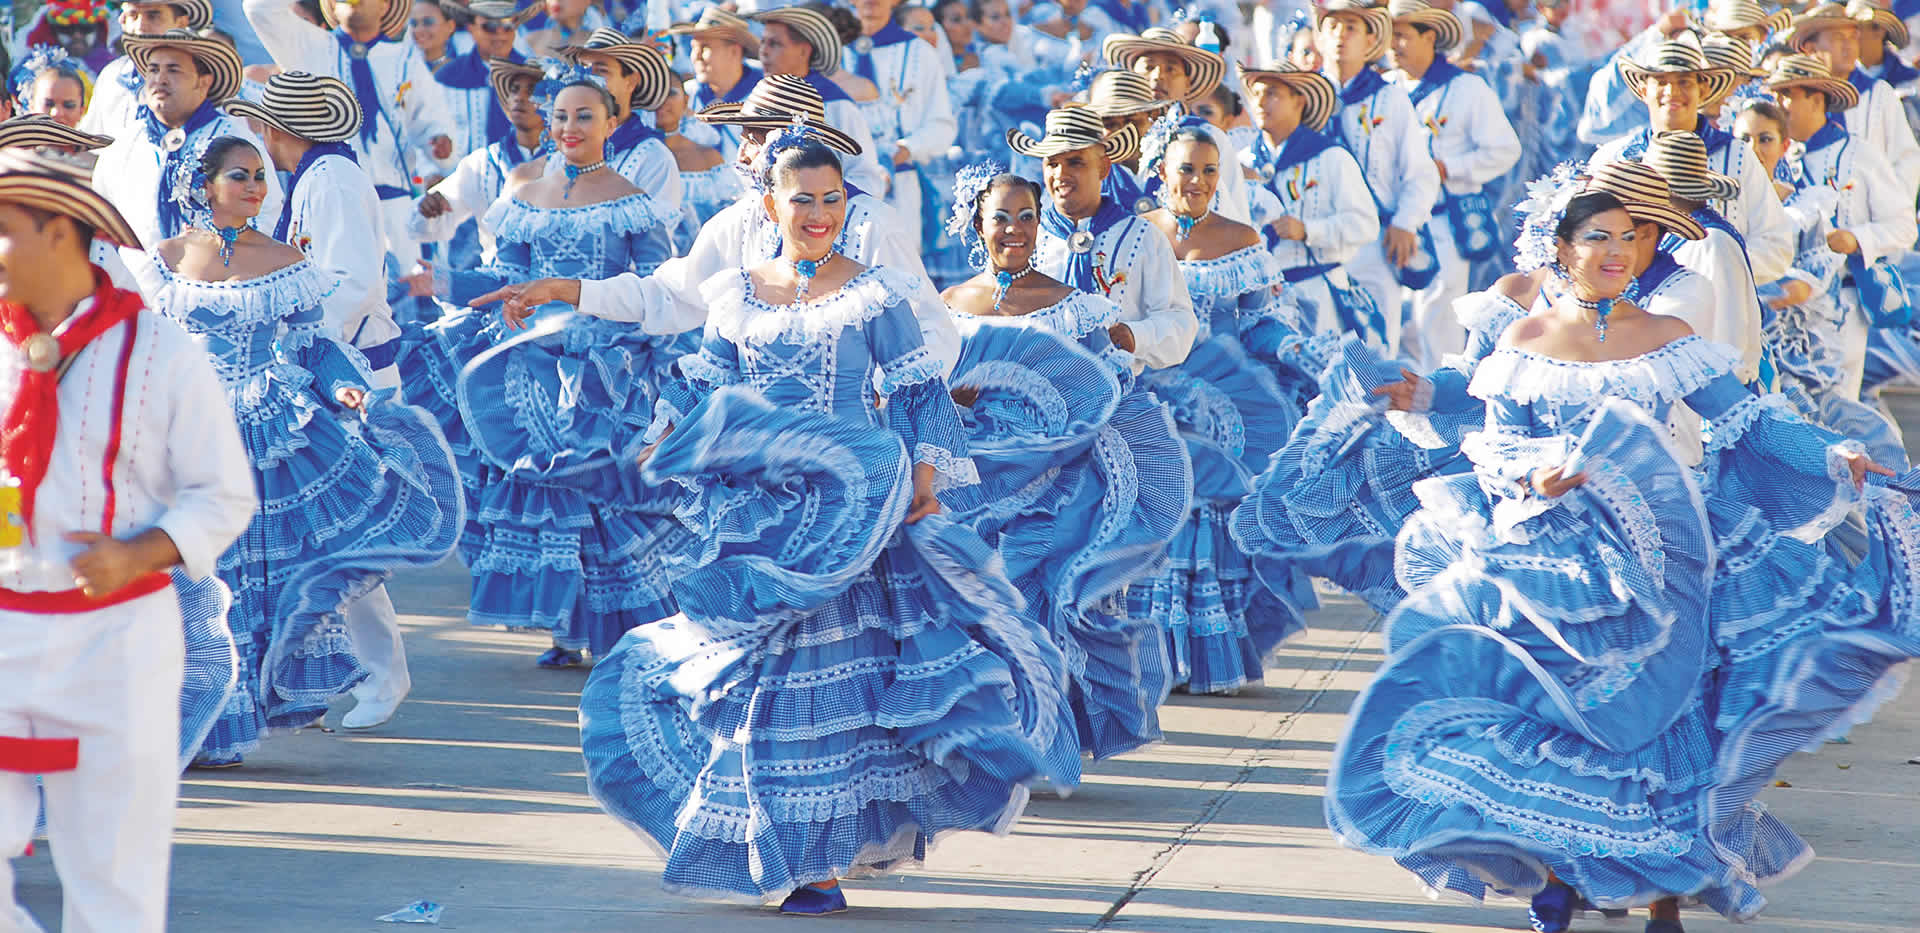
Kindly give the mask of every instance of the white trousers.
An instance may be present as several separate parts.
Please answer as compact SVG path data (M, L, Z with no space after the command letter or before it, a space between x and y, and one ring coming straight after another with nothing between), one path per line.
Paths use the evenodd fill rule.
M171 588L91 613L44 615L0 611L0 736L80 739L77 770L43 775L49 840L64 894L62 933L162 933L166 927L170 848L178 786L179 697L183 679L184 639L176 597ZM0 854L21 853L30 841L41 800L32 775L0 771ZM13 899L14 876L10 861L0 857L0 932L37 931L41 928Z
M1466 331L1451 310L1452 302L1468 293L1471 270L1470 264L1461 257L1445 215L1439 215L1427 226L1433 238L1438 270L1434 279L1424 290L1403 290L1410 304L1409 320L1401 339L1401 354L1429 372L1440 365L1443 356L1463 353L1466 343Z
M1353 258L1345 264L1345 271L1354 284L1364 289L1372 296L1385 324L1384 348L1389 355L1397 354L1401 343L1402 321L1402 295L1405 290L1397 280L1394 267L1388 262L1383 239L1361 248Z
M409 219L414 210L411 198L399 197L380 201L380 206L387 243L387 251L399 260L402 275L411 270L414 263L420 259L420 244L409 229ZM385 282L379 286L384 290Z
M908 250L918 255L922 239L922 193L918 169L907 170L903 167L892 179L891 187L885 200L895 210L897 225L891 232L898 235L909 237ZM891 153L882 153L882 158L891 159Z
M1840 327L1840 346L1842 357L1840 380L1834 391L1841 397L1857 400L1861 394L1871 326L1854 289L1848 288L1842 291L1840 301L1846 312Z
M395 609L384 585L350 604L343 613L356 656L371 676L351 691L356 698L370 702L398 700L405 697L411 690L410 672Z

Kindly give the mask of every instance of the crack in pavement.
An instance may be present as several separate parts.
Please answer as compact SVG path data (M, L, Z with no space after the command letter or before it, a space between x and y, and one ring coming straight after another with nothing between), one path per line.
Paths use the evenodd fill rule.
M1353 638L1339 657L1317 675L1318 683L1297 707L1282 714L1275 730L1264 740L1248 749L1246 758L1231 780L1208 800L1197 817L1187 825L1136 874L1128 889L1097 919L1088 927L1089 931L1109 930L1119 915L1198 834L1208 827L1242 786L1269 761L1269 754L1275 750L1301 715L1313 709L1330 688L1334 678L1348 667L1364 639L1375 631L1384 618L1379 613L1373 613L1364 627L1354 632ZM1315 677L1310 673L1303 680Z

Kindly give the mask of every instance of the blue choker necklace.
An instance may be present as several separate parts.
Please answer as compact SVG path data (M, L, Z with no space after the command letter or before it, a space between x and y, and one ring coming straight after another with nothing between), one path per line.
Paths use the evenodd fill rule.
M1189 217L1170 210L1177 224L1177 235L1179 240L1184 241L1188 239L1195 226L1210 214L1210 210L1204 211L1198 215Z
M795 291L795 303L804 302L808 296L811 282L821 268L831 262L834 255L834 251L830 251L819 260L794 260L791 264L799 278Z
M219 252L224 267L230 267L236 242L243 231L251 228L251 222L245 225L230 227L213 226L212 230L221 241L222 245Z
M564 165L567 181L563 191L563 200L569 198L575 183L580 177L605 168L606 164L604 159L591 165L585 166L576 166L570 163Z
M997 270L994 275L995 285L993 309L994 313L998 313L1002 306L1003 299L1014 282L1034 272L1031 262L1020 271Z

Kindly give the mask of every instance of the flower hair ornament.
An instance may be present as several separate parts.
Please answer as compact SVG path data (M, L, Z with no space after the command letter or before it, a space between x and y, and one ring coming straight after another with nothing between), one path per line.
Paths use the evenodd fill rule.
M782 151L802 145L813 139L805 115L795 115L790 124L770 134L760 151L752 161L749 180L762 195L770 193L772 189L771 170L774 161Z
M611 92L605 80L580 64L554 59L548 59L538 63L545 75L533 87L532 98L544 118L550 116L558 93L568 86L582 83L592 85L611 96Z
M1076 95L1083 94L1089 90L1093 79L1097 72L1089 60L1083 60L1076 68L1070 84L1070 91Z
M1570 202L1583 188L1585 178L1573 162L1563 162L1548 173L1526 185L1526 198L1513 208L1519 221L1519 232L1515 242L1515 262L1518 272L1529 273L1556 263L1555 235L1557 227Z
M219 254L224 266L230 267L236 242L242 232L253 227L254 218L250 218L244 225L228 228L216 226L207 194L210 178L206 171L205 162L207 151L214 137L209 135L196 143L192 152L178 163L169 179L169 199L179 206L181 213L190 225L206 229L216 234L222 242Z
M985 269L987 264L984 242L974 227L978 200L992 179L1008 170L1005 165L993 160L985 160L962 168L956 175L953 201L945 231L968 246L967 258L970 268Z

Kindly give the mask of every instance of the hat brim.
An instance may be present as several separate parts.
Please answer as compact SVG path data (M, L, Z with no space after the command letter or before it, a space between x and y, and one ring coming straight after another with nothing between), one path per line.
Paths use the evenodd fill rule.
M1376 37L1376 42L1367 55L1367 62L1375 61L1386 56L1390 44L1392 17L1384 7L1326 9L1316 6L1313 21L1316 32L1321 22L1327 17L1335 15L1349 15L1358 17L1369 23Z
M511 95L511 83L513 79L524 77L529 78L537 84L544 76L544 72L540 67L529 64L515 63L505 59L490 59L488 81L496 96L503 101Z
M1873 21L1873 17L1869 15L1865 17L1848 16L1844 17L1822 16L1818 17L1803 17L1791 23L1779 41L1790 48L1797 50L1800 43L1825 30L1851 25L1856 27Z
M440 6L457 12L471 19L485 19L507 22L517 30L543 11L543 5L536 4L517 10L506 16L496 16L477 10L470 6L446 0L440 0Z
M1757 21L1747 22L1713 21L1710 17L1702 23L1705 28L1713 32L1729 35L1741 29L1760 28L1770 35L1781 33L1791 26L1793 17L1791 10L1781 8Z
M1322 129L1338 109L1338 93L1330 79L1316 72L1268 70L1243 68L1241 73L1243 85L1259 80L1273 80L1287 85L1305 98L1300 123L1317 132Z
M404 35L408 24L411 3L404 0L387 0L387 5L382 14L380 32L389 39L399 39ZM339 29L342 25L335 19L332 0L321 0L320 5L321 15L330 29Z
M831 24L818 15L800 8L788 7L757 13L747 18L763 24L779 23L795 30L812 50L810 64L813 70L829 76L839 69L844 46Z
M696 112L694 116L704 122L714 125L728 125L750 129L783 130L795 124L792 115L774 114L746 114L741 112L745 104L738 102L716 104ZM862 147L850 135L834 127L817 121L808 120L804 123L805 131L833 149L848 155L861 155Z
M1458 17L1449 11L1433 8L1428 8L1405 14L1391 17L1392 22L1405 22L1411 25L1423 26L1434 30L1436 34L1435 49L1444 51L1458 48L1464 37L1464 29Z
M130 225L113 205L91 187L66 179L28 172L0 173L0 203L17 204L72 218L91 227L97 237L118 246L140 249L144 248Z
M115 141L109 136L90 134L67 126L49 118L14 118L0 123L0 148L31 148L46 147L92 151L103 149Z
M1766 86L1770 92L1793 87L1808 88L1826 93L1828 100L1828 112L1844 112L1858 105L1860 98L1859 91L1849 81L1828 77L1806 77L1777 81L1769 81Z
M1718 100L1730 93L1735 83L1735 74L1728 69L1713 67L1702 70L1684 70L1666 71L1646 68L1623 58L1618 67L1624 83L1635 98L1642 98L1645 79L1654 74L1696 74L1707 86L1700 98L1702 103Z
M207 67L212 78L206 100L220 102L237 95L243 84L243 65L238 53L233 47L214 39L169 37L163 36L122 36L122 48L135 66L143 75L150 70L151 52L163 48L179 49Z
M1127 116L1159 110L1164 110L1173 105L1173 101L1149 100L1129 104L1109 103L1087 103L1087 109L1102 117Z
M1111 162L1124 161L1138 153L1139 138L1137 128L1130 124L1105 136L1097 142L1052 136L1035 139L1017 128L1007 130L1008 145L1014 152L1023 156L1039 159L1084 148L1101 147Z
M597 48L573 45L561 51L562 58L578 65L582 56L597 55L613 59L625 65L638 76L631 105L636 110L656 110L671 96L674 83L671 67L663 55L637 43Z
M1688 240L1699 240L1705 237L1705 229L1691 217L1670 205L1664 205L1636 199L1621 198L1623 206L1632 218L1639 222L1649 222L1658 224L1666 231Z
M742 47L746 57L755 58L759 57L759 40L751 31L741 27L728 26L702 27L695 23L685 23L671 26L665 34L671 36L683 36L693 39L718 39L734 43Z
M337 121L329 125L311 125L303 126L292 123L258 103L236 97L220 103L220 109L231 116L246 119L254 119L294 136L320 143L336 143L351 140L358 132L358 123L348 124Z
M1114 67L1131 70L1133 61L1149 53L1175 54L1187 64L1190 77L1189 90L1180 102L1190 104L1206 99L1216 90L1226 74L1225 60L1221 56L1187 44L1142 37L1121 35L1109 37L1103 45L1102 53Z
M1872 14L1872 23L1881 27L1886 34L1887 40L1897 49L1906 47L1909 43L1909 32L1904 20L1890 10L1875 8Z

